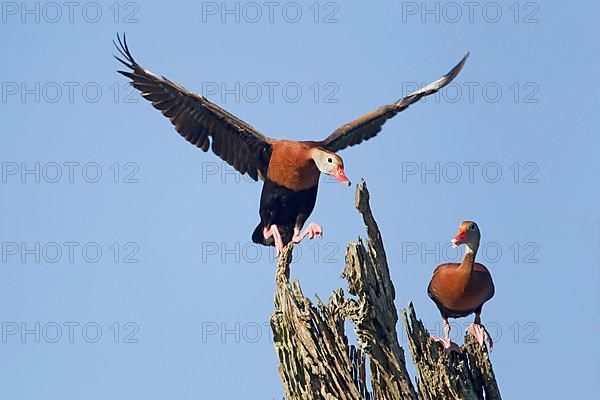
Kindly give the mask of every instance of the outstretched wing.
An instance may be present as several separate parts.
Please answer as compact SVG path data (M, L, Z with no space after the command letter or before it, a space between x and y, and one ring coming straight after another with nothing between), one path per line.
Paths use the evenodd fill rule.
M356 145L377 135L381 130L385 122L417 101L424 97L435 93L450 83L460 72L470 53L467 53L459 63L449 72L445 76L414 92L392 104L386 105L355 120L340 127L324 140L316 144L332 152L336 152L350 146Z
M132 80L131 85L140 91L143 97L148 100L171 121L178 133L188 141L206 152L210 148L209 137L211 138L213 152L241 173L246 173L255 180L266 177L269 160L271 153L271 139L263 135L253 127L199 95L190 92L181 86L163 77L159 77L141 67L134 59L129 51L125 37L121 38L117 35L118 43L114 42L117 49L124 58L115 57L132 71L117 71Z

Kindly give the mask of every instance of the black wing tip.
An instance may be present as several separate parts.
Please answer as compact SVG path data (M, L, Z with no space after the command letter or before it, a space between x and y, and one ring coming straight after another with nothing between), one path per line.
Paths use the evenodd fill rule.
M134 80L136 76L134 72L119 70L116 71L116 72L130 79ZM132 82L131 82L132 84L134 83Z
M114 56L117 60L126 66L131 69L135 69L139 66L133 57L128 47L126 38L126 34L124 32L122 38L117 32L117 41L113 40L113 44L117 50L124 59L123 59L118 56Z
M464 66L466 62L470 56L470 52L467 52L459 62L459 63L454 66L445 76L444 78L448 78L452 80L458 75Z
M469 58L470 56L470 51L467 51L467 52L463 57L459 63L459 64L464 65Z

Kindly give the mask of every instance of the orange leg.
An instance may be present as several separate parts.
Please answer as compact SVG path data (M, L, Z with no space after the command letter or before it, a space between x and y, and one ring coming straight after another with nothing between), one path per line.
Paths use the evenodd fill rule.
M480 314L476 314L475 318L474 323L470 325L467 329L467 331L474 336L483 347L485 341L487 340L489 347L490 352L493 348L493 341L491 337L485 328L481 323Z
M296 228L292 240L294 243L298 243L304 239L308 235L310 235L310 240L314 239L314 237L323 235L323 230L320 225L314 223L310 223L308 227L301 233Z
M437 342L441 343L446 353L450 353L453 351L458 353L462 353L460 347L455 343L451 341L449 336L451 329L450 325L447 318L444 318L444 338L433 336L432 339Z
M268 239L273 236L275 247L277 257L283 250L283 244L282 240L281 235L277 227L277 225L273 224L268 230L266 226L263 229L263 235L265 239Z

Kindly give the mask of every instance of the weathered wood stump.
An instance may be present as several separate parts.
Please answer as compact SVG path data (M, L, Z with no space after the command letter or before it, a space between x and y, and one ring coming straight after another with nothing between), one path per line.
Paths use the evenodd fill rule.
M326 306L318 297L316 306L303 294L298 281L289 282L293 244L287 246L278 260L276 275L275 309L270 321L276 350L280 361L279 370L287 399L379 399L383 400L402 399L501 399L486 348L481 346L470 336L466 337L462 355L444 353L417 318L412 304L402 314L405 329L408 335L409 347L417 371L416 390L407 371L404 352L399 343L396 329L398 314L394 303L395 293L380 232L370 209L368 190L364 179L356 190L356 207L361 214L367 230L366 247L360 239L348 244L345 258L346 264L341 276L348 281L348 292L355 298L346 298L342 289L334 291ZM353 322L358 341L356 346L349 343L343 326L346 320Z

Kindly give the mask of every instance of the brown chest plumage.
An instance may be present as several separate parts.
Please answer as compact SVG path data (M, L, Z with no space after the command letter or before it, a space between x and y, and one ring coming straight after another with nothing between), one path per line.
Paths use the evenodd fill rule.
M267 172L267 178L273 182L292 190L299 191L311 188L318 184L320 173L311 157L310 151L312 147L307 143L282 140L276 141L272 144L272 151Z
M441 306L446 310L458 315L472 312L492 297L494 293L494 287L491 276L486 267L478 263L474 263L472 271L466 271L457 264L446 264L439 266L434 273L429 288L429 293L436 303Z

